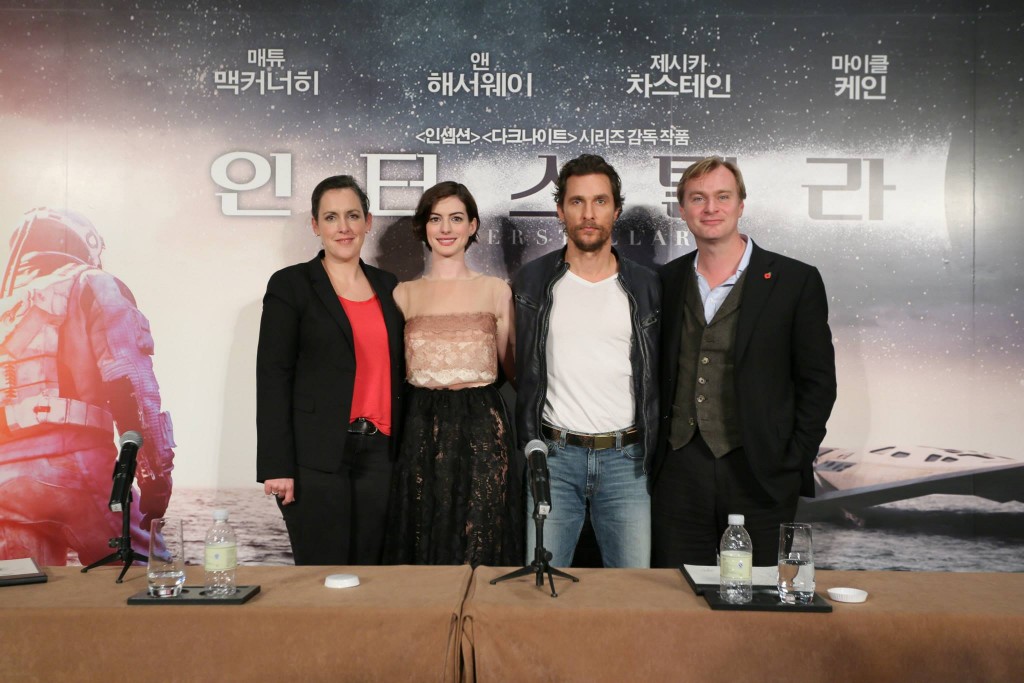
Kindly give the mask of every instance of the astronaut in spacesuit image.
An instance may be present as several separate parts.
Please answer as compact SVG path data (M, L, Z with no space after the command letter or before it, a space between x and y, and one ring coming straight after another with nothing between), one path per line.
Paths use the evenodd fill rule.
M134 430L143 435L131 505L132 548L144 554L148 547L149 520L163 515L171 495L174 441L169 413L160 411L160 392L152 367L153 342L148 323L125 284L102 269L100 256L105 243L90 221L73 213L40 208L29 211L13 232L0 295L0 559L32 557L41 565L65 565L71 548L84 566L111 553L108 540L121 536L121 515L108 510L112 474L117 455L114 434Z

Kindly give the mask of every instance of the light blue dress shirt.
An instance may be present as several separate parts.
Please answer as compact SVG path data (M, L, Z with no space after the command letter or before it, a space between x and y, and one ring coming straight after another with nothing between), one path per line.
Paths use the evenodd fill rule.
M747 267L751 258L752 248L752 241L745 235L740 235L746 244L743 255L735 273L718 286L712 289L707 280L698 271L699 253L695 256L694 263L700 296L704 307L705 320L709 325L722 304L728 296L736 282Z

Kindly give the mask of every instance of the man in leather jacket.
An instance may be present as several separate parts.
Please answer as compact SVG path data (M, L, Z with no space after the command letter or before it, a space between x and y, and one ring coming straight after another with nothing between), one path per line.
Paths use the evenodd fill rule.
M611 232L622 208L621 182L614 168L598 155L583 155L566 163L560 171L555 196L558 216L567 234L566 247L530 262L520 269L513 282L516 309L517 429L520 446L538 437L547 441L551 491L551 507L544 540L555 566L570 566L588 506L605 567L649 567L650 558L650 502L647 486L647 469L655 448L658 410L657 369L661 285L651 270L618 255L611 245ZM527 554L535 547L535 527L527 524ZM527 492L530 511L534 505L532 492Z

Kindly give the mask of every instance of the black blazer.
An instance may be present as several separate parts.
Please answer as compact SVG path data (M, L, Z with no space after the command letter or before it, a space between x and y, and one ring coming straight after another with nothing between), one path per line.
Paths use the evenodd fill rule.
M296 464L326 472L338 471L344 449L353 394L356 366L352 327L321 263L323 251L313 260L281 269L270 278L263 303L257 358L257 480L296 477ZM392 427L391 456L394 460L400 425L404 375L403 318L392 297L398 279L392 274L360 262L360 266L381 303L388 336L391 367Z
M836 398L835 356L828 324L828 307L823 281L817 269L794 259L763 250L754 244L743 287L734 347L736 393L744 451L759 482L775 500L782 501L798 494L813 495L812 464L826 432L826 425ZM660 271L663 288L663 309L661 345L661 385L662 407L656 461L653 468L655 478L667 452L672 408L676 393L680 344L687 287L696 285L693 268L696 251L667 263Z

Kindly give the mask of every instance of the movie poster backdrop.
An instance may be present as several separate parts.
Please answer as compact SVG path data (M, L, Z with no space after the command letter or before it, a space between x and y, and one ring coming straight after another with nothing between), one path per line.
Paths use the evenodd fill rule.
M1024 70L1024 11L1015 2L653 2L466 3L361 1L341 3L198 3L44 2L0 9L0 224L5 287L0 300L0 404L0 557L37 556L47 564L80 563L107 553L106 540L120 534L120 516L106 509L118 435L132 428L145 436L132 515L137 541L144 543L144 518L162 510L185 517L193 563L213 506L231 507L246 563L289 563L290 554L279 512L255 481L255 359L262 295L271 272L314 256L319 245L310 228L309 192L323 176L349 172L365 185L375 220L363 257L407 280L423 273L425 257L408 221L421 191L442 179L467 183L481 208L480 240L468 251L471 267L507 279L523 262L564 245L551 196L559 165L584 151L603 155L621 172L626 200L615 234L619 252L654 268L695 248L674 200L676 183L689 162L713 153L736 160L745 174L748 196L740 228L760 245L816 265L826 281L840 388L819 463L820 505L808 500L800 515L815 521L819 567L1018 570L1024 535L1021 407L1024 397L1021 75Z

